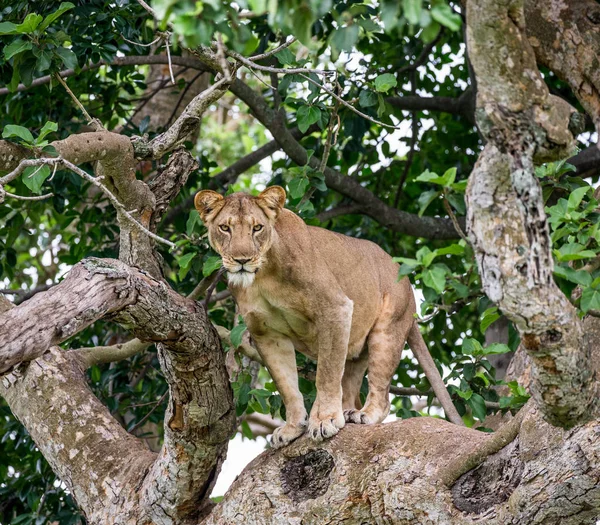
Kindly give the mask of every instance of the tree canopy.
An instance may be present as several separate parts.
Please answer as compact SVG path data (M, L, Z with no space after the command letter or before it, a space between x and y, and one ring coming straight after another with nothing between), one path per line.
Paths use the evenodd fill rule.
M247 438L270 433L272 418L285 419L285 407L266 370L250 358L252 347L219 271L220 259L208 246L206 229L192 205L198 189L257 192L274 183L286 187L289 207L308 223L379 244L400 263L399 277L407 275L421 296L421 328L466 425L491 433L498 415L519 411L532 393L513 376L505 380L506 364L532 325L505 289L494 297L489 275L489 250L472 236L487 218L485 206L466 206L467 182L484 150L509 133L489 106L503 80L501 73L484 76L483 58L467 53L467 31L476 42L479 28L465 25L466 3L443 0L327 1L309 0L175 1L91 0L72 2L15 0L0 7L0 208L0 293L17 305L29 305L69 280L64 277L83 260L118 259L162 282L176 295L206 302L209 321L218 326L233 394L235 428ZM593 100L574 88L576 74L559 68L546 56L535 25L528 23L529 43L519 42L544 87L523 88L523 99L546 108L555 98L568 123L569 141L549 132L553 148L533 147L538 138L529 139L532 172L546 215L551 249L550 274L566 304L573 304L573 319L600 315L600 243L596 148L591 143L597 117ZM120 315L114 306L72 316L80 324L47 340L83 360L88 386L123 428L158 451L176 414L169 412L171 363L152 342L160 340L137 328L138 314ZM75 502L7 403L0 400L0 523L78 523L83 519ZM392 385L392 412L401 420L426 415L436 402L416 361L405 352ZM298 353L299 383L308 408L315 399L315 363ZM1 374L21 362L0 354ZM572 424L562 407L553 417L566 427ZM528 170L527 160L511 166L511 173ZM506 95L506 107L519 112L518 102ZM523 12L524 21L536 8L532 0ZM141 283L137 294L152 296ZM144 276L127 277L140 284ZM88 297L82 288L74 297Z

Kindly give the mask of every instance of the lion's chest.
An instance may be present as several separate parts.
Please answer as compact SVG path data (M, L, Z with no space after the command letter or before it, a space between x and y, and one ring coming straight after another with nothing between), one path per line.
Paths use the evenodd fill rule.
M238 298L238 302L242 314L251 334L258 337L266 335L270 332L276 332L290 338L301 352L305 346L314 338L314 326L310 319L294 305L287 303L279 297L271 297L263 291L259 290L248 291L243 297Z

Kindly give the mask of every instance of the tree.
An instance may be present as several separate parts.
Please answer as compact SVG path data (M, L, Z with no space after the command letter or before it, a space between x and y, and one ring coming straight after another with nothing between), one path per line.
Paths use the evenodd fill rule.
M597 73L600 7L591 0L561 4L530 0L331 2L171 2L90 1L74 3L16 1L0 9L2 129L0 144L0 263L5 288L0 296L1 494L0 523L280 523L595 523L600 513L597 365L600 306L600 240L597 192L598 152L590 137L600 118L600 80ZM310 223L377 242L398 259L401 269L423 293L422 328L467 428L420 414L435 401L415 361L404 357L393 384L395 423L370 427L351 425L322 445L303 438L282 450L265 452L247 468L219 503L209 497L236 428L248 438L268 431L286 412L221 281L220 260L207 248L206 231L191 203L198 188L258 191L266 182L287 186L290 207ZM314 363L298 354L301 389L308 407L314 401ZM508 370L495 370L493 357L513 354ZM271 157L269 178L259 165Z

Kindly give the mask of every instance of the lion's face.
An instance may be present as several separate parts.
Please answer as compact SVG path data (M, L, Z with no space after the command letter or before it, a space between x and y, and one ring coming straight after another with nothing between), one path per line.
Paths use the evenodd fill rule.
M267 189L257 197L241 193L232 194L224 198L217 193L209 190L201 191L195 196L195 206L207 227L211 246L221 255L224 267L227 271L230 284L247 287L252 284L256 274L265 260L265 256L271 246L276 218L285 203L285 191L280 187L274 186Z

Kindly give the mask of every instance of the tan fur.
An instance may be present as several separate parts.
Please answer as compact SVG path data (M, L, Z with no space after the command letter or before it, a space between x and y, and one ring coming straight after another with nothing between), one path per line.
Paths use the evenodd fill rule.
M201 191L196 195L195 204L208 229L210 243L222 257L224 266L230 274L230 288L253 339L283 398L287 414L286 424L275 431L272 442L277 447L285 445L303 434L307 425L310 436L318 440L332 436L348 422L367 424L380 423L389 413L389 386L407 339L451 421L462 424L424 342L414 318L415 302L408 278L397 281L398 265L377 245L369 241L355 239L320 228L308 226L294 213L284 209L285 191L276 185L267 189L257 198L239 192L224 198L215 192ZM317 396L308 421L298 383L294 349L317 360ZM367 366L369 390L365 405L361 410L358 395Z

